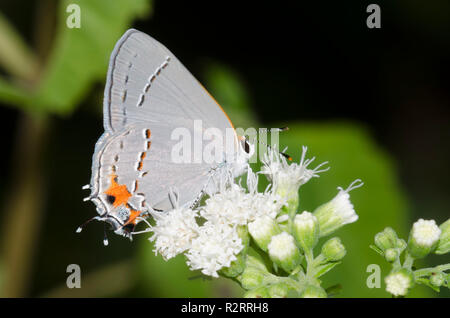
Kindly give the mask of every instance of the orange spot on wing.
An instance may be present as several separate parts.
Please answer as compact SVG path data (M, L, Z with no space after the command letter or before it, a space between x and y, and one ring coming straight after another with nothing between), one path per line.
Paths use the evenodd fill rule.
M130 215L128 221L122 226L125 226L131 223L132 224L136 225L136 218L143 212L135 210L134 211L131 207L127 206L130 208Z
M142 170L143 164L143 160L144 160L146 156L146 152L142 152L140 157L140 161L139 161L137 169L140 171Z
M131 196L131 195L126 186L127 185L122 185L117 183L117 175L113 174L111 176L111 184L109 188L104 192L107 195L109 195L115 198L115 199L112 206L117 207L123 204L127 204L128 200Z

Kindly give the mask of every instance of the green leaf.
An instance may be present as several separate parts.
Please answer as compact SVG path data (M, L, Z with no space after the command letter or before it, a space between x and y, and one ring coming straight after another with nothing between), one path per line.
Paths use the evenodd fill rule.
M328 297L332 297L337 295L341 293L343 288L341 284L337 284L332 286L331 286L327 288L325 290L328 296Z
M237 283L230 279L220 278L214 278L203 275L199 272L189 270L184 255L180 255L165 262L160 255L155 256L153 249L153 244L144 239L141 243L139 256L139 284L140 296L144 295L147 297L168 297L172 298L185 297L194 298L203 297L229 297L242 296L244 291Z
M314 276L317 278L318 278L325 274L336 266L342 263L343 262L340 261L336 262L329 262L319 266L317 266L316 272Z
M0 78L0 100L9 104L14 105L20 105L28 102L29 98L28 93L24 90L15 85L12 84L8 81L2 78Z
M76 2L81 7L81 27L71 29L67 27L66 20L69 15L66 11L66 6L74 1L66 0L60 2L58 13L59 21L52 51L44 72L43 77L33 98L26 106L29 109L34 109L44 112L50 112L64 114L70 113L90 89L95 81L105 79L110 54L116 42L136 17L148 14L150 8L148 0L130 0L125 2L102 0L80 0Z
M223 108L230 118L236 128L239 127L246 128L256 126L256 116L250 107L249 97L245 89L245 84L238 74L224 65L217 63L211 62L207 64L205 75L205 86L211 94Z
M435 291L438 292L440 292L440 287L435 286L431 284L428 278L419 278L415 280L418 284L422 284L429 287Z

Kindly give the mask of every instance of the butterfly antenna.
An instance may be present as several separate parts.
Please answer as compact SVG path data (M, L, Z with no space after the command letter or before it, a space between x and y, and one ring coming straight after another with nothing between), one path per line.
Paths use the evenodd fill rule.
M103 242L104 246L108 246L109 242L107 236L106 227L106 223L104 223L104 237Z
M91 221L95 220L99 220L100 218L99 216L95 216L91 218L85 222L80 226L76 229L76 233L80 233L86 225L90 223Z

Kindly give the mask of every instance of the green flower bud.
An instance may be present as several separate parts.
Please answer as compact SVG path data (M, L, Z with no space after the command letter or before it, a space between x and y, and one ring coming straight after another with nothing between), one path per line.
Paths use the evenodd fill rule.
M296 215L294 219L293 233L300 247L305 251L314 248L318 241L319 237L319 225L317 219L314 215L306 211L301 214Z
M334 262L343 259L346 254L346 250L340 239L336 237L330 239L326 242L324 244L321 251L322 255L328 260L326 261Z
M434 286L439 287L443 285L445 281L445 276L443 273L439 272L437 273L435 273L430 276L430 283Z
M236 256L236 260L232 261L229 267L225 267L221 269L220 270L219 272L223 275L227 277L235 277L242 273L246 267L245 262L246 256L247 255L241 252Z
M361 180L356 180L345 190L339 187L339 193L330 201L318 207L313 213L316 217L319 223L320 233L321 238L332 233L346 224L352 223L358 220L358 216L355 212L353 205L350 201L350 197L349 192L354 189L363 185L361 183L354 185Z
M302 258L299 250L295 244L293 236L285 232L281 232L283 233L273 236L271 241L268 246L269 255L273 262L274 262L288 273L295 269L300 263Z
M413 276L411 272L405 269L400 269L399 271L393 272L387 276L386 276L385 280L386 286L386 290L390 293L395 296L405 296L410 288L413 286Z
M384 255L387 262L391 263L398 259L399 254L397 249L395 248L390 248L385 251L385 255Z
M406 249L407 245L406 241L402 239L398 239L397 242L397 247L400 251L400 253L404 250Z
M398 238L396 233L392 228L388 227L383 230L385 231L380 232L375 235L375 245L379 248L384 252L388 249L397 247L398 242Z
M250 238L249 233L247 226L243 225L241 225L237 227L237 233L238 235L241 239L245 250L247 250L250 242Z
M327 295L326 291L322 288L317 286L311 285L309 285L301 292L300 297L303 298L327 298Z
M246 264L247 267L254 267L263 271L267 272L267 270L266 266L263 261L251 255L247 255Z
M271 298L284 298L288 297L289 291L294 290L291 286L285 283L276 283L278 284L273 284L268 287L268 291Z
M238 278L239 282L240 282L242 287L247 290L250 290L262 285L266 276L270 274L266 271L263 271L257 268L251 267L247 267L243 272Z
M437 247L435 251L436 254L445 254L449 252L450 252L450 219L447 220L447 221L440 225L441 234L440 237Z
M264 287L259 287L251 290L244 294L244 297L247 298L269 298L270 296L268 290L268 288L263 286Z
M248 230L258 246L264 251L267 252L267 248L273 236L282 233L278 226L275 220L268 216L263 216L258 218L254 221L248 224Z
M412 257L417 259L425 257L428 254L435 248L439 240L441 232L439 228L436 224L434 220L426 220L420 219L414 223L410 233L408 244L408 251Z

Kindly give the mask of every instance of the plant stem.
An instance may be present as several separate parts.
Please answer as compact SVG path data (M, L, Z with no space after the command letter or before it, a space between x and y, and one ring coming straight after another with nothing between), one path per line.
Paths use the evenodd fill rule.
M33 258L41 221L45 195L45 180L42 165L41 155L46 138L48 125L46 118L38 118L23 114L19 124L19 134L13 159L12 180L6 201L5 216L2 223L3 227L2 252L5 270L5 282L3 287L2 296L9 297L22 297L26 295L32 268Z
M309 249L305 250L305 257L307 265L306 274L306 276L309 280L309 278L313 277L314 273L314 258L312 249Z
M405 260L403 264L403 268L410 270L411 270L412 266L414 262L414 258L407 252L406 251Z
M37 60L33 52L28 47L22 38L14 28L0 12L0 65L11 74L15 75L18 78L31 81L35 78L38 71L38 65Z
M444 264L431 268L425 268L417 270L413 273L416 278L424 276L427 276L434 272L443 272L449 270L450 270L450 264Z

